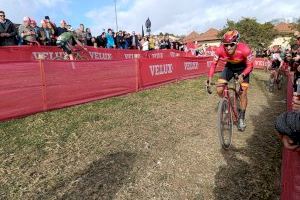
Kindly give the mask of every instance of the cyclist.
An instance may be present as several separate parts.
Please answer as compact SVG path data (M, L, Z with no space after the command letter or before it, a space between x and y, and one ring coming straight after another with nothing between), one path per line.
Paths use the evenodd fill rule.
M246 127L245 120L245 113L247 105L247 92L249 85L249 75L253 68L253 61L254 57L251 50L248 45L239 41L240 35L237 30L233 30L225 33L223 36L221 45L216 49L213 63L210 69L207 82L207 84L209 87L216 68L219 61L226 62L225 67L220 76L218 80L217 93L221 98L223 93L224 88L223 85L227 83L231 79L232 79L235 73L239 75L237 80L241 83L242 91L240 98L240 110L238 123L238 127L239 131L244 131Z
M85 50L87 51L87 50L84 46L78 39L76 34L72 27L69 27L67 32L62 33L57 39L56 43L58 47L63 49L64 52L68 55L70 60L74 60L74 56L72 52L72 45L73 41L74 41Z
M268 70L269 70L271 74L270 75L270 80L274 80L277 84L278 83L278 79L279 73L280 73L284 63L284 61L281 57L280 52L277 48L277 50L274 50L271 55L271 64L268 68ZM271 84L273 84L272 82Z

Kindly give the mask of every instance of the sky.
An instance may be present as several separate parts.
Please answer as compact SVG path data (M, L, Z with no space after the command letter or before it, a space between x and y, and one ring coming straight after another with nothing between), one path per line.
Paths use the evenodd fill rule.
M290 0L281 1L277 0L242 0L238 1L228 0L183 0L181 1L159 0L61 0L0 0L0 10L5 11L7 20L8 19L15 23L22 23L23 16L28 16L36 20L38 24L46 15L58 25L62 19L66 20L68 24L71 24L73 28L77 28L81 22L92 30L92 34L97 36L105 29L111 28L117 30L116 21L118 25L118 30L134 31L140 33L143 25L145 30L145 22L149 16L151 22L151 31L155 34L162 33L172 33L178 35L185 35L193 31L196 31L201 33L206 31L210 28L222 29L226 24L227 19L238 21L245 17L255 18L258 22L262 23L270 21L277 18L284 18L291 19L300 17L300 1Z

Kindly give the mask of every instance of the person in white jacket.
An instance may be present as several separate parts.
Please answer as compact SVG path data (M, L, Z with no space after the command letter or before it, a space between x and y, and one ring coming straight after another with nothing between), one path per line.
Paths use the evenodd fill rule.
M149 49L149 39L146 37L144 37L141 42L143 52L144 51L148 51Z

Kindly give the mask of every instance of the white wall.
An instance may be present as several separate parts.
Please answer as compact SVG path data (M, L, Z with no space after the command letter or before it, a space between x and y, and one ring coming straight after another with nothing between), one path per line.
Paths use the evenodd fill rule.
M291 37L277 37L279 38L275 38L272 43L269 47L271 47L275 45L280 45L284 48L290 48L289 42L290 42Z

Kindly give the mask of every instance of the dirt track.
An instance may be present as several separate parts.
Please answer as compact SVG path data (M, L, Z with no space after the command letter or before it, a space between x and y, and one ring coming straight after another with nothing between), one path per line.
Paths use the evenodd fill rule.
M216 108L218 99L216 95L207 95L201 85L205 79L190 80L139 93L78 107L70 108L66 111L55 111L51 113L34 116L20 122L12 122L21 124L32 123L27 129L26 135L38 127L42 127L39 132L46 141L42 148L45 152L41 154L37 153L35 147L14 152L13 156L1 150L0 158L4 161L1 166L0 175L1 180L0 193L3 198L26 199L137 199L168 199L172 200L191 199L195 200L254 199L277 199L279 192L280 156L280 144L274 132L274 117L285 109L285 104L281 101L284 97L284 92L276 92L270 95L265 88L265 81L268 75L257 70L251 78L251 87L249 95L249 106L246 114L247 128L244 133L235 132L233 140L233 147L228 151L220 151L216 130ZM67 130L71 129L70 134L64 139L64 143L59 142L53 137ZM8 123L1 126L6 134L15 125ZM20 184L15 189L11 189L12 184ZM70 125L59 124L63 121ZM77 120L70 126L71 120ZM87 109L89 114L84 113Z

